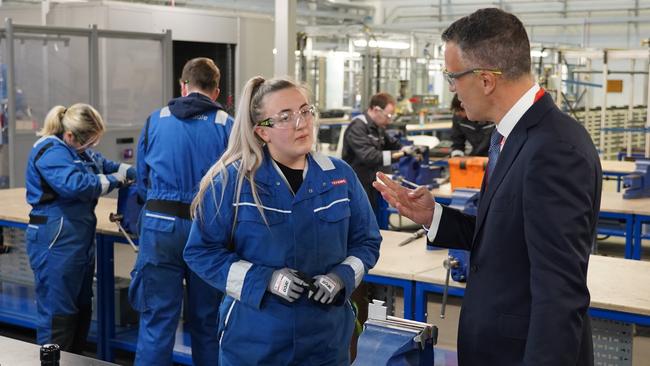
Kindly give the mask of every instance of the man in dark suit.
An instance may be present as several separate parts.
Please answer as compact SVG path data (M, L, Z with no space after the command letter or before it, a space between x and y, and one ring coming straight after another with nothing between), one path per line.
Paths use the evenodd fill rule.
M497 121L490 148L488 168L484 178L477 217L471 217L432 201L430 193L423 187L411 190L401 187L382 174L377 175L384 184L372 183L386 199L404 215L428 228L428 239L436 245L471 250L470 271L460 316L458 346L459 365L476 365L594 365L590 321L587 312L590 300L586 279L590 249L595 237L601 190L601 169L599 159L589 135L577 122L559 110L549 95L535 83L530 73L530 50L525 28L515 16L497 9L482 9L455 22L444 32L446 75L452 92L457 92L470 119Z

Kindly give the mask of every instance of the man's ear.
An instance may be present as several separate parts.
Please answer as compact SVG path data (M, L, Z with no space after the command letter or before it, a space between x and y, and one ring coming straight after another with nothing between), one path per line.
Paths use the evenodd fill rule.
M189 93L188 92L188 84L181 81L180 83L181 91L181 95L182 97L186 97Z
M480 76L481 78L484 94L485 95L489 95L493 93L496 87L497 79L497 75L494 74L489 72L482 72Z
M218 98L220 94L220 90L219 88L215 88L212 93L211 95L211 99L214 101L216 101Z
M259 126L256 126L254 129L254 133L263 141L266 143L268 143L272 140L271 139L270 135L267 130Z

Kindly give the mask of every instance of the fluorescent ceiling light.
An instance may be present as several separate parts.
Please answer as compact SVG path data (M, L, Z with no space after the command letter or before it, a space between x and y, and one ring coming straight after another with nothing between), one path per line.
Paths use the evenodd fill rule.
M375 48L398 49L402 49L402 50L410 48L410 44L406 42L398 41L378 40L380 41L373 40L367 41L363 39L359 39L352 41L355 47L363 48L368 46L371 48Z
M531 57L544 57L548 56L548 53L545 51L535 50L531 50Z

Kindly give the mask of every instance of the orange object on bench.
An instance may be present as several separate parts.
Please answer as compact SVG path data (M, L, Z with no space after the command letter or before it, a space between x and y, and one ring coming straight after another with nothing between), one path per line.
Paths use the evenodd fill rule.
M449 166L450 181L452 190L459 188L475 188L480 189L482 181L488 162L488 157L455 157L448 160Z

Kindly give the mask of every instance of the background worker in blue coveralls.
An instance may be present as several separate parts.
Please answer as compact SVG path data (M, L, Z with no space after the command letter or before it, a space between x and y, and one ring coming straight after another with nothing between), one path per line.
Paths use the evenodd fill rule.
M282 79L267 80L258 76L248 81L241 97L231 143L219 162L214 165L202 181L200 190L193 204L194 220L184 255L190 268L212 285L227 293L220 307L220 365L349 365L349 344L354 325L354 314L348 298L378 258L381 238L375 218L363 189L351 168L344 161L311 152L314 136L314 107L309 104L306 90L290 81Z
M167 106L152 113L146 123L139 140L137 158L139 196L146 201L140 220L140 248L132 276L129 297L134 308L140 312L140 320L135 365L171 365L174 342L183 300L183 279L187 290L187 301L185 305L189 319L185 327L191 334L192 358L195 365L216 365L218 357L218 307L222 297L220 292L206 283L187 267L181 255L191 226L190 204L198 189L200 180L226 149L233 121L216 101L219 94L220 70L209 58L194 58L184 65L180 82L182 97L170 101Z
M451 135L452 145L451 157L465 156L466 148L466 143L469 142L471 149L467 155L470 156L488 156L488 151L490 144L490 137L495 126L492 122L477 122L469 120L460 100L458 99L458 95L454 93L450 108L453 114L452 119L452 131Z
M75 104L69 107L57 106L50 110L45 119L44 127L39 133L42 137L35 143L30 154L26 171L26 198L32 208L26 234L27 249L31 267L34 273L37 308L37 344L57 343L63 350L80 353L83 349L90 325L92 312L92 286L95 262L95 241L96 217L94 211L98 198L116 188L128 178L135 179L135 170L128 165L107 160L99 153L89 149L97 144L105 130L104 122L98 112L87 104Z

